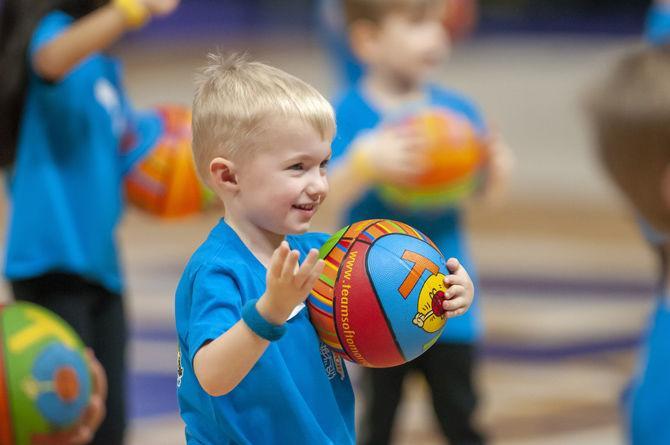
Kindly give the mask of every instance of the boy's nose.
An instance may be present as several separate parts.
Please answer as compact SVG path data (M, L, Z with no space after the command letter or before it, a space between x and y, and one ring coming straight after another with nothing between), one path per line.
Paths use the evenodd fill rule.
M306 190L307 194L314 199L322 200L328 192L329 188L328 181L326 175L319 172L319 173L313 175L308 186Z

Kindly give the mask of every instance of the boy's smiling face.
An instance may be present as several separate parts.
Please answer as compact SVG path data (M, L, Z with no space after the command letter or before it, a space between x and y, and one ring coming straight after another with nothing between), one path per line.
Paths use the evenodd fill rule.
M238 191L235 197L237 209L241 220L265 231L280 235L302 233L308 230L313 216L328 192L328 182L326 176L326 167L331 154L330 138L323 140L319 133L309 124L296 119L274 118L267 124L264 133L259 136L257 147L237 164L236 175Z

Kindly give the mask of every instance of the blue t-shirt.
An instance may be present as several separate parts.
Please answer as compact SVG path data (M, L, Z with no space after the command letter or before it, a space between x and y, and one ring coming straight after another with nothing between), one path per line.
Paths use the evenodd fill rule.
M354 420L354 397L346 368L319 339L309 319L308 310L304 308L287 322L287 331L281 339L271 343L253 368L231 392L221 397L210 397L200 386L193 369L193 360L197 351L207 342L217 338L241 319L241 310L246 301L260 297L266 290L266 269L222 219L191 258L176 290L175 314L179 345L180 366L177 392L181 415L186 425L186 439L189 444L349 444L355 443ZM319 248L329 237L323 234L307 234L300 236L287 236L288 245L301 252L301 262L310 248Z
M628 406L630 419L629 430L631 444L650 445L665 445L670 444L670 425L667 420L670 412L670 298L666 297L660 299L657 307L651 318L649 329L646 335L642 351L642 357L638 374L633 381L631 396Z
M370 189L356 202L351 205L341 222L343 225L366 219L383 218L402 221L423 232L438 246L446 258L455 257L464 265L474 282L476 282L476 274L461 224L461 217L459 209L454 207L431 211L423 211L407 210L389 205L381 198L375 189ZM384 118L364 96L359 87L348 90L336 103L335 108L337 123L337 132L332 146L334 162L346 153L353 140L364 132L371 130L378 126ZM482 136L486 133L486 126L477 108L466 98L454 92L430 85L427 90L428 102L425 106L445 108L468 119ZM439 341L450 342L470 342L479 338L481 334L480 312L477 296L473 304L466 314L449 320Z
M11 202L11 213L8 230L5 275L10 280L30 278L54 271L73 273L100 284L114 292L122 292L122 281L116 249L114 232L122 210L122 173L129 168L129 162L120 151L122 136L129 131L137 132L137 151L154 143L163 128L157 115L135 115L123 92L119 65L115 60L96 52L84 60L60 81L51 83L39 78L31 67L29 73L28 86L17 145L17 157L7 181ZM28 53L29 61L38 49L70 27L74 19L61 12L53 12L43 18L33 34Z

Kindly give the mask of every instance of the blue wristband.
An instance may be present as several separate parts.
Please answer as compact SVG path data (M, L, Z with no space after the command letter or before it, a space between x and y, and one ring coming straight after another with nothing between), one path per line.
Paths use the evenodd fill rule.
M253 332L260 337L269 341L274 341L279 339L285 334L286 329L285 325L276 325L269 322L264 318L261 315L256 308L257 299L253 299L246 302L242 309L242 318L244 321Z

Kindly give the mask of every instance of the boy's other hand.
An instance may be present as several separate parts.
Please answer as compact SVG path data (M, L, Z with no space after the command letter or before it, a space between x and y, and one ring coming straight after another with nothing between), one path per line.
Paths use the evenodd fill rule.
M279 325L284 323L294 308L305 300L322 271L325 263L319 258L317 249L311 249L309 253L301 265L298 264L299 254L298 250L290 250L289 245L285 240L280 245L273 253L267 273L267 290L256 306L260 314L270 322Z
M447 298L443 303L443 307L446 312L447 319L464 314L468 310L472 303L474 298L474 285L467 272L456 258L450 258L446 264L450 274L445 277L444 282L447 287Z

